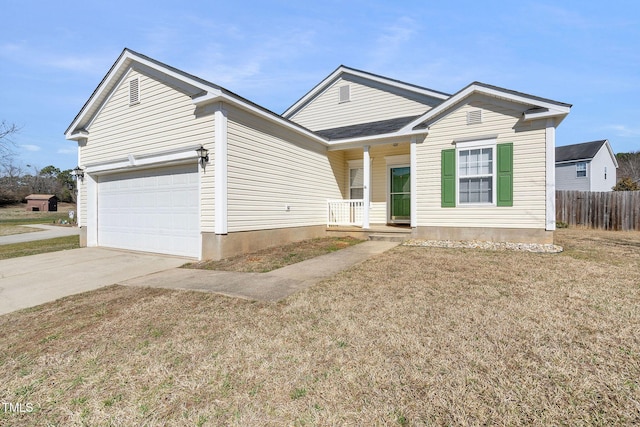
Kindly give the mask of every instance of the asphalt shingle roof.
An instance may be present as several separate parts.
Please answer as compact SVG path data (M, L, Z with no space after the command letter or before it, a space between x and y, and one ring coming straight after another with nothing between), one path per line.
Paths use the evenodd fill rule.
M555 152L556 158L556 162L564 162L568 161L590 159L594 157L606 141L606 140L595 141L557 147Z
M403 117L366 123L334 128L314 131L315 133L330 140L335 140L362 137L392 133L397 131L420 116L410 116L406 117Z

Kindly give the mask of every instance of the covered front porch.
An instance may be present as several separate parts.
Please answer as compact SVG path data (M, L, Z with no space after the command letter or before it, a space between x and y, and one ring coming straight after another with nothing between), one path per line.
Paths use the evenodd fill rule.
M416 146L418 139L413 137L412 141L381 143L332 151L333 164L341 164L342 168L334 167L336 178L340 185L343 198L327 200L327 229L338 227L355 227L366 230L376 227L389 226L402 227L404 231L416 226L416 198L415 194L416 182Z

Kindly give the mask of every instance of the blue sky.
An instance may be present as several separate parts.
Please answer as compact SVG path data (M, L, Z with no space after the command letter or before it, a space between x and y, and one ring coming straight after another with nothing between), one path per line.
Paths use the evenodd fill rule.
M474 80L573 104L572 112L557 129L557 146L608 138L616 152L640 151L640 3L633 1L542 1L538 2L418 1L186 1L64 1L2 0L2 25L0 29L0 119L23 127L13 139L18 146L18 163L42 167L52 164L64 170L77 166L76 143L64 140L64 131L122 51L126 47L220 85L271 110L281 113L341 64L453 94Z

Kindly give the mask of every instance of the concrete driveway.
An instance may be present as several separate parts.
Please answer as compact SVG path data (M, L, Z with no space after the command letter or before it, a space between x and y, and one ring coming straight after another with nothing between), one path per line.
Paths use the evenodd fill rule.
M74 294L84 292L166 270L175 268L190 261L182 258L152 254L135 253L101 248L82 248L49 253L4 260L0 260L0 315L20 309L34 306Z

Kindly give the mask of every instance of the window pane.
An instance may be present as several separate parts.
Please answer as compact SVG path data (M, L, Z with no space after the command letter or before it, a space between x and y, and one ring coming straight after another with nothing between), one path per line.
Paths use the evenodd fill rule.
M364 172L363 168L353 168L355 169L350 169L350 187L363 187L363 180Z
M363 188L353 188L351 189L350 190L350 199L363 199Z
M481 148L483 149L463 150L459 151L459 176L480 175L489 175L493 173L493 148Z
M482 159L480 171L479 175L480 174L492 174L493 170L492 162L492 158L493 150L489 148L484 148L486 149L482 149Z
M480 151L479 149L470 150L468 169L468 174L471 175L478 175L479 173L480 155Z
M459 180L460 193L459 198L460 203L493 203L492 184L492 178L464 178Z
M469 180L467 179L461 179L460 182L460 203L469 203Z
M492 188L491 183L493 179L489 178L480 178L480 203L493 203Z
M469 179L469 202L472 203L479 203L480 201L480 195L479 197L480 189L480 179Z
M586 163L584 162L580 162L576 164L577 177L585 177L587 176L586 169Z
M464 176L468 175L467 168L468 163L469 159L469 150L464 150L459 152L459 174L460 176Z
M394 193L410 192L410 167L403 167L399 168L391 168L391 192Z

